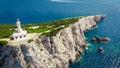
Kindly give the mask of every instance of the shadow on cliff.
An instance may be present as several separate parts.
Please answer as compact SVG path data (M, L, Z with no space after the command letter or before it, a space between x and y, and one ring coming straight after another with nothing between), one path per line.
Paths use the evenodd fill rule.
M27 68L33 67L37 67L36 66L33 59L29 54L28 56L29 52L29 47L28 47L25 45L22 45L18 46L0 46L0 68L24 68L25 65Z
M17 47L13 46L0 46L0 68L22 68L22 66L21 66L19 61L21 60L18 58L19 54L18 52L19 50Z
M29 55L28 56L29 52L29 48L27 46L23 45L21 45L21 52L23 53L24 57L25 60L28 68L32 66L36 66L35 65L32 57ZM32 65L32 64L33 64L34 65ZM35 68L36 68L37 67L35 67Z
M28 47L27 47L24 45L21 46L21 47L23 55L26 56L24 58L27 62L28 63L33 63L33 58L30 56L26 54L30 52L28 52Z

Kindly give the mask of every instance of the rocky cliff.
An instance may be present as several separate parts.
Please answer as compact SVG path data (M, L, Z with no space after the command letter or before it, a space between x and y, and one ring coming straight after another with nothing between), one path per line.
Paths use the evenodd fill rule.
M97 16L88 16L81 19L77 22L73 24L72 24L68 27L63 29L55 36L42 36L36 39L32 42L30 43L17 46L0 46L0 68L68 68L70 63L74 63L77 60L82 56L82 52L87 46L87 42L85 38L84 33L88 30L89 30L94 27L98 25L95 23L101 20L101 19L105 17L106 16L99 15L95 15Z

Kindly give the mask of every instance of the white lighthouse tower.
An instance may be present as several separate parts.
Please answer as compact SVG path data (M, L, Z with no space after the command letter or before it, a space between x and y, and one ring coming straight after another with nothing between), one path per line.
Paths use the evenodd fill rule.
M17 28L18 32L22 32L21 25L20 26L21 21L20 23L19 18L17 18L16 23Z
M23 40L27 38L27 31L26 30L22 30L20 23L21 23L19 19L17 18L16 22L17 30L16 32L13 32L13 34L10 38L10 40L17 40L15 41Z

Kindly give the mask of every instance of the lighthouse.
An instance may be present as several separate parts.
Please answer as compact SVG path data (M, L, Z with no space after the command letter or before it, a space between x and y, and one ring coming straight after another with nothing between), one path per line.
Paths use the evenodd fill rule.
M26 30L22 30L21 25L21 23L18 17L16 21L17 30L14 32L13 33L13 34L10 38L10 40L14 40L18 41L23 40L27 38L27 31Z
M18 32L22 32L21 25L20 26L21 21L20 23L19 18L17 18L16 23L17 28Z

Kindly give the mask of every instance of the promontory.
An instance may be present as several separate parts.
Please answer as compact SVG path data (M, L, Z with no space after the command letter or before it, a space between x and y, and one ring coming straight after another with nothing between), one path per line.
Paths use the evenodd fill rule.
M80 19L76 22L71 24L67 27L62 29L54 36L42 35L38 37L32 38L34 39L30 42L23 44L22 44L15 46L10 45L8 46L0 46L0 68L69 68L69 64L73 63L80 59L80 58L83 54L83 49L84 51L86 47L87 48L88 45L87 40L84 35L85 32L97 26L97 22L106 17L103 15L96 15L94 16L86 16ZM21 43L20 41L19 43Z

